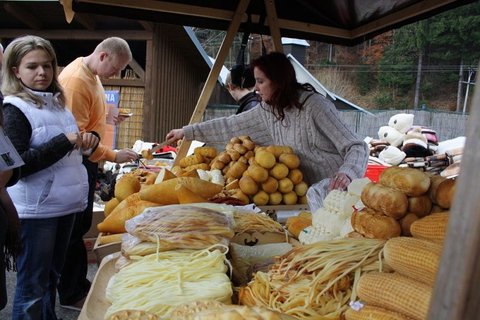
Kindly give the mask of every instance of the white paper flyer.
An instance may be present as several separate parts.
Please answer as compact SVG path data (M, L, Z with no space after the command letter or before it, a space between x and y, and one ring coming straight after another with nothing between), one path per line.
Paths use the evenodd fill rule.
M6 170L11 169L22 166L24 163L22 159L11 142L9 138L5 135L4 131L0 127L0 170Z

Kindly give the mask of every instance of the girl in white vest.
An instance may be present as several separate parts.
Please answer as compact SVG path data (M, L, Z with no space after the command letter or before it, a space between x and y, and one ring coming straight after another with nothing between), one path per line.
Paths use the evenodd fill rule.
M21 167L20 181L8 189L20 217L22 249L17 259L17 283L12 312L13 319L57 319L55 312L56 287L64 261L67 246L74 220L74 214L83 211L87 204L87 195L88 187L86 170L82 163L82 150L94 149L98 143L98 138L90 133L80 134L75 119L65 106L65 101L62 89L57 80L57 60L54 50L49 41L35 36L25 36L13 40L7 47L4 54L2 91L4 95L4 111L5 131L26 164Z

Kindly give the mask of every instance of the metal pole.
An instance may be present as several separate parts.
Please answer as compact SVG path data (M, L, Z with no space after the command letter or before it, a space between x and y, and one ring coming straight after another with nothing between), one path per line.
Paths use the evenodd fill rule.
M462 114L465 114L466 110L466 105L467 105L469 89L471 77L473 73L473 71L470 67L469 72L469 76L468 78L466 91L465 96L463 108Z

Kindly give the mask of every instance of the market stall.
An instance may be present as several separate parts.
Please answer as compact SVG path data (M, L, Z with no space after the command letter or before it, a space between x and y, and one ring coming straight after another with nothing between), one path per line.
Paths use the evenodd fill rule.
M434 284L430 283L428 287L423 287L424 292L434 292L430 304L424 304L420 318L425 318L425 312L429 312L429 319L474 319L478 313L476 301L480 295L480 291L470 279L476 279L478 272L476 266L480 258L478 252L478 233L479 221L476 214L480 199L479 189L476 185L478 180L475 166L480 157L477 146L476 135L480 121L480 116L474 111L471 115L462 163L462 170L458 177L454 200L450 211L450 215L443 253L439 262L439 274ZM243 12L247 9L248 1L241 1L233 14L228 15L228 19L233 18L223 45L208 78L191 120L191 122L198 122L206 104L206 98L211 92L211 84L218 75L219 71L219 65L223 62L232 34L237 32ZM279 30L289 24L282 20L279 25L277 15L272 15L272 2L266 1L265 6L270 15L269 24L274 41L278 43ZM443 5L455 5L455 1L441 3L432 1L420 1L418 5L430 4L429 10L438 9ZM417 6L408 11L413 15L401 17L406 21L417 17L411 10L424 14L428 11L422 10ZM166 12L165 2L151 1L150 5L160 5L149 8ZM475 91L474 105L480 103L480 91ZM381 278L367 279L362 282L364 287L369 281L376 282ZM384 29L379 28L361 35L369 35ZM77 1L80 9L82 3L103 1ZM383 308L393 308L391 302L385 299L388 303ZM415 313L408 313L411 318L420 317ZM366 293L362 299L371 301ZM185 158L185 154L180 153L179 160ZM403 283L396 279L390 279L398 284ZM213 13L226 14L222 10ZM106 1L107 6L114 4ZM121 7L127 4L117 3ZM310 32L320 31L314 28ZM331 29L321 29L326 32ZM340 37L340 32L335 35ZM356 30L362 30L361 26ZM376 291L378 295L382 291Z
M322 208L313 212L301 207L306 188L302 184L302 173L298 171L299 160L288 146L256 146L252 140L244 136L232 138L226 150L219 152L210 147L196 147L192 154L180 160L178 165L140 166L120 176L115 185L114 197L104 205L106 218L96 226L101 232L95 247L101 264L79 319L115 319L116 313L134 310L156 315L159 319L172 317L181 308L192 309L183 305L207 299L221 304L221 308L265 308L285 318L310 319L321 317L354 319L369 310L371 304L375 312L404 315L414 319L424 319L427 314L446 230L455 185L453 180L415 168L395 166L386 167L380 174L376 184L367 178L354 180L346 191L333 190L327 195ZM202 281L202 269L213 262L195 259L203 255L219 257L219 272L224 290L220 294ZM265 210L275 194L279 194L278 207L297 205L295 213L282 224ZM419 289L419 295L406 297L404 301L385 300L373 290L388 291L392 284L410 290ZM368 277L385 277L385 287L378 290L373 284L380 280ZM204 306L202 310L219 313L218 307ZM291 188L281 189L282 180L291 182ZM422 286L408 281L419 275ZM156 160L141 158L141 164ZM193 265L184 265L179 261L190 261ZM286 170L272 170L277 166ZM359 308L367 301L367 308Z

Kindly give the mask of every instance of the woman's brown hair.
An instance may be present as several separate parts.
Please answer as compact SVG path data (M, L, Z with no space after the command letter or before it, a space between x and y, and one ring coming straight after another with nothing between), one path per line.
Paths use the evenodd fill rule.
M313 87L310 85L303 85L297 82L294 68L288 59L283 53L277 52L272 52L256 59L251 62L251 69L257 68L263 72L268 79L272 82L273 92L269 100L270 101L264 101L272 107L272 111L278 119L282 121L285 116L285 110L292 108L302 109L302 104L299 100L299 89L314 91Z

